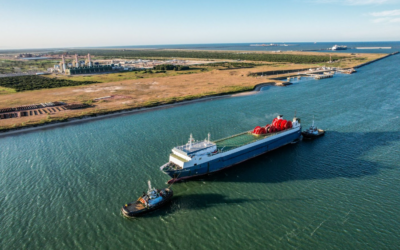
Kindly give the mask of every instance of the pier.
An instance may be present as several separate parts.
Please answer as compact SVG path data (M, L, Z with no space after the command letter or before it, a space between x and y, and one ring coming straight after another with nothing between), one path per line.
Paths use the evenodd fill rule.
M307 74L307 76L313 77L315 79L320 80L318 79L332 78L333 76L333 74Z

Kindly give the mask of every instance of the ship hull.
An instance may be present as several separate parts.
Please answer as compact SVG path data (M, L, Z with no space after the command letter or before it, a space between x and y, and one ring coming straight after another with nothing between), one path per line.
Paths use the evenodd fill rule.
M278 148L296 141L300 139L301 133L301 129L287 135L275 138L256 145L249 144L241 147L238 151L216 159L201 164L193 167L175 170L162 171L172 178L169 183L197 177L209 174L220 171L251 159L268 152Z

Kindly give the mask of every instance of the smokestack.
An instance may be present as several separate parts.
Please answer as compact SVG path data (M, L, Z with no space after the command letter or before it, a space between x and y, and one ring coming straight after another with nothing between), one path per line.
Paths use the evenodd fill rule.
M62 72L65 73L66 72L66 68L65 59L64 55L62 55Z
M88 66L91 67L92 65L90 54L89 52L88 54Z
M78 55L76 53L75 55L76 67L79 67Z

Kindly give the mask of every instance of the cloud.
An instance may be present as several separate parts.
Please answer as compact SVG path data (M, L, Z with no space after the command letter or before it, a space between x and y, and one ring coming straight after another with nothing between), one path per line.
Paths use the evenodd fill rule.
M388 0L346 0L343 2L345 2L350 5L364 5L379 4L383 4L392 2L394 1Z
M385 4L396 3L400 1L398 0L316 0L312 2L319 3L326 3L324 4L331 3L347 5L378 5Z
M372 22L375 23L380 23L385 22L389 20L389 18L376 18L378 19L373 19Z
M379 17L372 20L373 23L395 23L400 22L400 17L396 17L399 16L400 16L400 9L396 9L398 10L393 10L377 12L369 13L369 15L375 17Z
M400 14L400 9L395 10L385 11L380 12L376 12L370 13L371 16L378 17L382 17L395 16L399 16Z
M383 18L377 18L372 20L373 23L396 23L400 22L400 17L395 18L385 17Z

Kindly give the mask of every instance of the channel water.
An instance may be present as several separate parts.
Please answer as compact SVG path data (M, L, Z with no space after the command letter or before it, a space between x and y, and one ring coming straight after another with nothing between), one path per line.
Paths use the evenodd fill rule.
M361 68L354 75L343 75L329 79L304 81L287 87L271 87L254 95L242 96L192 104L173 108L95 121L0 138L0 249L160 249L396 249L400 244L399 232L400 228L400 113L400 55L396 55ZM212 139L222 138L269 123L278 113L291 120L296 111L304 127L310 125L314 115L316 124L327 131L324 137L311 141L304 141L281 148L214 175L173 185L175 196L172 202L165 208L138 219L127 219L120 215L120 208L126 203L136 200L146 188L146 181L150 179L156 188L167 187L168 176L160 172L159 167L167 161L172 147L186 143L190 133L197 139L204 139L210 131Z

